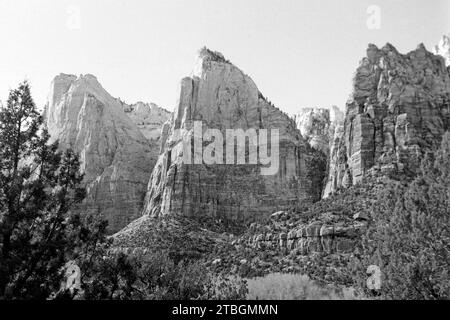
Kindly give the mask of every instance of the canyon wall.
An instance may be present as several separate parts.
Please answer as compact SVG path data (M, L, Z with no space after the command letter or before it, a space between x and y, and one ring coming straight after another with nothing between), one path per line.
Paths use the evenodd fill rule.
M108 220L110 233L119 230L138 217L141 213L147 184L159 152L159 147L152 147L136 125L124 112L121 103L106 92L94 76L90 75L77 76L62 74L54 78L51 86L49 98L45 111L46 124L53 140L59 140L61 148L71 148L79 154L85 176L84 180L87 190L87 197L82 205L77 208L83 212L98 214Z
M179 101L172 120L164 124L161 142L161 153L151 177L146 198L144 213L151 216L177 215L191 217L211 216L221 219L247 220L269 215L276 211L306 204L319 199L322 181L317 181L317 173L314 169L316 151L309 146L296 127L295 121L270 103L259 91L252 79L218 53L205 48L200 51L198 61L193 76L182 79ZM272 175L264 176L260 174L261 165L191 164L183 163L183 153L178 147L181 140L192 141L194 121L201 121L204 128L217 129L225 135L225 129L278 129L280 138L279 170Z
M141 132L149 141L153 142L157 142L160 138L161 134L161 130L164 123L169 120L171 116L171 112L164 109L153 103L149 103L139 102L132 104L126 104L122 102L122 106L124 111L131 120L137 125Z
M428 52L422 44L415 50L407 54L400 54L392 45L388 44L381 49L369 44L366 57L360 63L353 80L353 91L347 104L344 125L336 128L330 151L329 176L324 192L324 198L337 190L360 182L365 175L370 173L395 171L400 173L415 174L423 154L435 147L439 143L444 132L449 129L450 121L449 101L450 97L450 83L449 70L446 66L444 58Z
M301 108L299 113L294 115L295 122L302 135L308 142L312 148L322 151L324 154L328 156L336 128L342 125L344 120L344 114L337 106L333 106L330 108Z
M325 154L329 154L329 145L330 127L331 123L330 118L330 110L325 108L301 108L300 112L295 115L295 120L298 128L303 136L313 148L321 151Z

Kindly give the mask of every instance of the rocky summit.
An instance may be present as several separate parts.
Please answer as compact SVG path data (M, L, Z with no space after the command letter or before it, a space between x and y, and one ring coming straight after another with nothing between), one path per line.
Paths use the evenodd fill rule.
M290 208L298 204L310 203L319 199L322 188L320 174L315 169L317 152L310 147L297 128L294 120L270 103L261 93L251 78L230 62L221 54L204 48L200 51L194 74L182 80L179 101L172 120L164 124L161 141L161 153L151 177L145 201L144 214L155 217L162 216L173 216L196 217L207 216L227 220L246 220L266 217L276 211ZM224 133L226 129L278 129L280 140L279 170L276 174L265 176L261 175L259 165L230 165L184 164L182 151L174 147L183 139L192 140L194 121L202 121L203 128L216 129Z
M147 184L158 155L159 149L152 147L134 122L126 115L120 102L107 93L94 76L90 75L82 75L78 77L73 75L59 74L52 82L48 101L45 112L46 124L53 140L58 140L62 148L71 148L79 154L82 164L82 170L85 175L84 179L87 189L87 198L79 209L88 212L101 215L108 220L110 231L114 232L119 230L138 217L141 212Z
M450 112L449 108L450 92L450 80L449 71L442 57L428 52L422 44L417 49L407 54L401 54L392 45L388 44L380 49L373 45L369 45L366 57L362 60L353 80L353 91L347 104L344 125L336 128L332 143L329 168L329 175L324 194L325 198L337 190L359 182L369 173L394 171L407 174L416 172L422 155L440 143L441 137L450 126Z

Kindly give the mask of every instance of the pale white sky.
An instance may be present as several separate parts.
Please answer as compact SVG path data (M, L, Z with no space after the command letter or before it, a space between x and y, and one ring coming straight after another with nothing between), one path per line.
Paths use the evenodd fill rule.
M422 41L430 51L444 33L450 32L450 0L233 0L50 0L0 0L0 100L5 101L9 90L26 77L31 82L33 95L40 108L44 105L52 78L59 73L94 74L110 94L130 102L141 101L154 102L172 111L177 100L179 80L191 73L196 52L204 45L218 51L252 77L263 94L282 110L293 113L303 106L329 106L334 104L343 107L350 92L352 76L369 43L381 46L390 41L399 51L404 53L413 49ZM366 10L372 5L380 7L380 29L368 29L367 22L369 15ZM370 20L372 28L378 23Z

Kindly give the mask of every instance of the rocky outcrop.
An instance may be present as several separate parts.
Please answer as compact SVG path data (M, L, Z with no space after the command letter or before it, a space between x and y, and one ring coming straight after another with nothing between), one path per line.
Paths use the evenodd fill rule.
M299 113L295 115L295 119L297 126L301 133L304 138L306 138L311 147L321 151L328 156L329 151L330 129L331 122L330 117L330 110L325 108L302 108Z
M179 217L174 218L168 217L165 219L156 218L145 215L131 223L112 237L114 251L120 251L129 254L144 254L150 252L164 251L171 255L186 258L198 258L205 255L214 250L216 246L225 246L229 239L227 235L206 228L201 222Z
M298 204L306 204L319 198L321 185L315 182L311 168L314 164L315 151L307 144L296 127L295 121L268 102L259 91L252 79L228 61L219 53L202 48L199 55L199 59L194 76L182 79L179 102L172 120L163 126L161 153L149 183L144 213L152 216L177 215L190 217L203 216L210 216L222 219L245 220L269 215L275 211L289 208ZM259 164L234 165L220 164L183 164L183 155L177 147L181 141L192 141L194 121L201 121L204 128L217 129L225 136L225 129L279 129L280 142L279 169L273 175L261 176Z
M392 45L388 44L379 50L375 45L369 45L366 58L362 60L356 72L353 83L353 91L347 104L344 126L338 126L332 142L328 182L324 191L325 197L339 189L359 182L370 171L394 171L402 173L414 173L417 169L421 156L439 143L444 132L449 129L450 121L449 99L450 95L450 77L443 58L428 52L422 44L415 50L405 55L399 53Z
M78 209L83 211L101 215L109 221L109 227L111 232L117 231L139 216L141 212L147 184L160 149L152 149L147 140L133 122L124 112L120 103L106 92L94 76L90 75L78 76L61 74L53 80L47 106L45 112L46 123L53 140L59 140L61 148L73 148L80 156L83 171L85 175L84 181L87 188L87 197L82 205Z
M447 66L450 66L450 36L446 35L444 35L440 41L439 44L434 47L433 52L434 53L443 57L444 57Z
M161 135L161 129L164 123L169 120L171 116L170 112L160 107L153 103L148 103L138 102L134 104L129 105L122 102L122 107L125 112L138 127L143 135L150 141L158 141Z
M269 232L257 234L245 240L247 244L258 250L276 249L281 250L285 250L300 255L307 255L313 253L325 253L329 254L336 253L347 253L352 251L355 247L359 238L367 226L367 218L362 219L356 216L354 220L339 216L335 216L329 213L328 216L308 223L298 225L285 232Z

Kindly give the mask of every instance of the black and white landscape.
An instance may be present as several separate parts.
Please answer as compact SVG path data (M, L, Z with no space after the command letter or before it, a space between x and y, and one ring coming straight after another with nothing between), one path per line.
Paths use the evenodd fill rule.
M280 4L271 0L245 3L212 1L124 2L118 0L64 3L49 0L40 3L0 1L0 38L7 39L0 50L0 258L0 300L271 300L352 299L437 300L450 299L450 36L449 1L381 1L377 4L349 0L342 8L333 1L299 1ZM268 28L269 13L284 21ZM180 83L176 92L166 85Z

